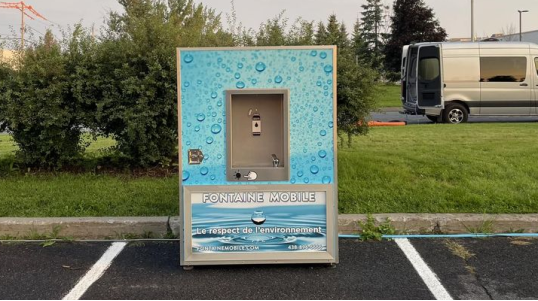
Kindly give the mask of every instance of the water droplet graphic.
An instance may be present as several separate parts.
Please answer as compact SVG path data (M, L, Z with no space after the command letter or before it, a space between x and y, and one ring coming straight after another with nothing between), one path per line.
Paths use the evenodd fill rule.
M242 69L243 68L243 64L242 63L238 63L237 66L238 69Z
M206 142L208 144L212 144L214 140L213 139L212 137L207 137ZM204 158L207 159L207 156Z
M189 122L187 123L187 127L191 127L192 124Z
M327 134L325 130L321 130L320 133L321 136L326 136L326 134Z
M220 155L219 153L217 156L218 159L221 159L222 157L221 153Z
M316 85L321 87L322 85L322 81L317 81Z
M197 84L200 85L202 84L202 80L197 80Z
M322 52L321 51L320 56L321 59L325 59L327 56L326 52Z
M218 107L221 107L222 105L222 101L218 101L217 104Z
M258 225L262 225L266 220L266 216L263 211L254 211L254 212L251 217L251 221L255 224Z
M302 172L304 171L298 171L297 174L298 177L302 177L304 173Z
M185 54L184 61L186 63L191 63L193 60L194 59L192 55L191 54L187 54L186 56Z
M302 65L299 69L302 73L305 69Z
M325 65L324 70L326 73L330 73L334 70L333 69L332 65Z
M217 113L216 112L212 112L211 116L214 117L218 116L217 115Z
M217 98L217 93L216 92L212 92L211 97L212 98L214 99Z
M313 155L311 158L311 161L315 161L316 159L315 155L314 157Z
M240 79L241 78L241 74L239 73L235 73L234 75L235 79Z
M205 176L206 175L207 175L209 171L207 167L202 167L200 170L200 174Z
M183 171L182 174L182 181L185 181L189 179L190 175L191 174L187 171Z
M221 75L220 71L219 73L218 71L216 74L216 77L220 77Z
M305 184L309 183L309 179L306 177L305 176L304 180L303 180Z
M220 125L216 124L214 124L213 126L212 124L211 131L213 134L217 134L221 132L221 128L222 129Z
M205 120L205 115L203 113L199 113L197 116L197 120L201 122Z
M314 108L313 106L313 111L316 112L318 111L318 107L316 105Z
M236 88L241 89L245 88L245 83L241 81L240 81L236 83Z
M280 84L282 81L283 80L281 76L279 75L277 76L276 76L274 80L276 82L274 83Z
M315 165L312 165L310 168L310 172L313 174L317 174L319 171L319 167Z
M257 79L252 79L251 82L254 86L255 85L257 84Z
M199 132L200 130L200 126L195 126L194 130L196 131L194 132Z
M211 175L210 178L210 179L214 181L216 178L216 176L215 175Z
M321 158L325 158L327 155L326 151L322 150L321 149L318 153L318 156Z
M266 69L266 65L262 62L258 62L255 66L255 68L258 72L262 72Z
M187 146L190 146L191 144L190 140L189 142L188 140L186 143Z
M317 51L313 50L314 51L311 51L310 55L314 57L315 56L317 55Z
M324 184L328 184L331 183L331 177L327 176L324 176L322 179L322 183Z
M294 62L296 61L296 57L291 57L291 61Z
M190 86L190 82L189 81L185 81L184 84L185 87L189 87Z
M329 129L330 128L333 128L333 123L331 120L328 124Z
M318 142L318 146L322 146L322 143L320 142Z

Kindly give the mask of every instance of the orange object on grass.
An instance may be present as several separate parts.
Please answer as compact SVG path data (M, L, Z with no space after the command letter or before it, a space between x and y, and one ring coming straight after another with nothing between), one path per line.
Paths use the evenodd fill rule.
M368 126L372 127L387 126L405 126L406 124L406 122L402 121L391 121L387 122L375 121L369 121L368 124Z

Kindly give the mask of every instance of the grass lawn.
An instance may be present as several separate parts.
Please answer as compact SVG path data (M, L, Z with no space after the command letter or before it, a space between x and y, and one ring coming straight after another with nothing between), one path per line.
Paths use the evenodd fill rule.
M379 108L390 107L402 107L401 98L401 87L398 85L378 85L378 91L376 94L377 103Z
M10 135L6 134L0 133L0 158L2 158L13 153L16 149L16 148L12 139Z
M4 157L9 155L13 155L17 149L17 147L14 142L11 136L4 133L0 133L0 159ZM92 143L90 145L86 150L87 153L95 153L107 148L115 145L115 141L111 138L106 138L100 137L95 141L91 140L89 136L85 136L85 140Z
M369 136L356 138L352 149L342 149L339 153L339 212L350 213L410 212L455 213L463 212L482 213L538 213L538 153L537 144L538 124L503 124L422 125L388 128L373 128Z
M466 124L454 125L434 124L387 128L373 128L368 136L355 138L353 148L344 148L339 151L339 213L389 213L393 212L430 213L538 213L538 151L536 147L538 128L536 123L498 123L494 124ZM0 178L0 216L145 216L178 214L178 175L158 178L122 175L62 174L56 175L12 175ZM13 150L5 135L0 135L0 159ZM113 145L113 140L100 140L87 151L95 154L100 148Z
M20 176L0 177L0 216L38 217L97 216L154 216L177 215L179 211L178 184L178 177L152 178L148 177L136 178L125 176L95 175L89 174L78 175L71 174L61 174L56 176L48 175Z

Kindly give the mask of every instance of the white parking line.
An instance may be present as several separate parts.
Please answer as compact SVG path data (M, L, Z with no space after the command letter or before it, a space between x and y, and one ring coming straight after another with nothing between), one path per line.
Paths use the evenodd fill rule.
M100 278L110 266L118 254L120 254L123 249L127 244L126 242L114 242L107 250L102 256L92 267L79 281L75 286L62 300L79 300L82 296L92 284Z
M395 241L400 248L406 256L422 279L428 288L432 293L437 300L454 300L443 286L439 280L436 274L432 271L409 241L410 240L403 238L405 239L395 239Z

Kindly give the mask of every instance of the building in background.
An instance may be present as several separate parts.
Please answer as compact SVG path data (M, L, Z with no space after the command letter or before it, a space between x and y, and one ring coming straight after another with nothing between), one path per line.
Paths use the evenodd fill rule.
M505 35L501 33L492 34L491 36L481 37L476 37L475 40L478 41L502 41L511 42L509 41L518 42L519 40L519 32ZM522 42L529 42L538 44L538 30L522 32ZM452 38L448 39L448 42L471 42L471 37L466 37L464 38Z
M0 62L10 62L14 55L14 52L10 50L2 49L0 49Z
M522 37L522 41L525 42L529 42L538 44L538 30L534 30L532 31L523 32L521 33ZM504 41L519 41L519 32L515 33L498 37L499 40Z

